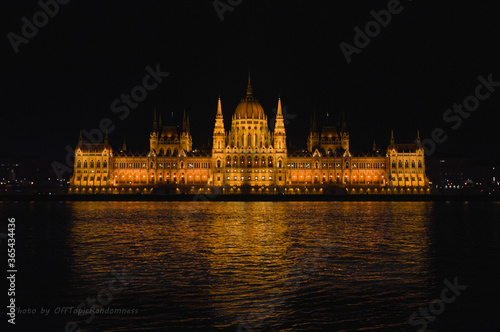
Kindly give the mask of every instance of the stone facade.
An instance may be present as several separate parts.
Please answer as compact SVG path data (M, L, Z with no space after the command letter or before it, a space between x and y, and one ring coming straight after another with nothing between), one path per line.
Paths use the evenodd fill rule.
M429 194L429 183L425 171L424 151L417 133L416 144L396 144L392 133L390 145L384 152L374 145L371 152L360 155L352 155L349 149L349 135L345 121L338 126L325 126L319 131L313 118L307 140L307 150L288 152L286 141L286 136L281 99L278 100L276 118L273 131L269 129L267 116L259 102L255 100L249 78L246 95L237 107L232 117L230 131L225 130L221 101L219 97L211 152L193 149L188 117L184 116L182 129L179 133L176 126L164 126L155 116L151 133L149 151L141 154L127 152L126 146L119 150L113 150L109 144L107 136L104 143L98 144L83 143L81 136L75 151L74 173L71 179L69 192L73 194L147 194L154 193L177 194L187 193L252 194Z

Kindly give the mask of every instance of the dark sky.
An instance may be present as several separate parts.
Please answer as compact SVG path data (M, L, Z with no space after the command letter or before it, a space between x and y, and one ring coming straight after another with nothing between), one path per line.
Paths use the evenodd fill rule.
M251 71L254 92L270 119L279 95L288 113L298 115L287 124L287 134L294 145L305 146L311 114L315 111L321 120L328 114L335 121L345 111L353 151L370 151L374 139L385 149L393 127L397 142L412 142L419 128L422 139L430 137L435 128L441 127L448 137L445 143L437 144L434 156L500 157L498 124L500 108L500 88L479 104L479 108L455 130L442 119L446 110L475 92L479 74L500 82L499 60L500 22L497 2L401 0L402 13L392 15L390 23L380 31L360 53L352 55L352 62L348 64L339 46L342 41L354 45L355 26L363 29L373 18L369 11L386 9L389 1L302 1L244 0L231 11L226 11L222 22L211 1L91 1L73 0L59 8L59 12L15 53L8 36L9 31L22 36L23 16L33 23L33 15L41 10L36 1L1 1L2 42L0 156L33 156L58 159L64 158L66 145L76 146L80 129L95 130L103 118L111 119L116 128L110 135L111 144L118 148L125 138L129 148L147 150L154 107L165 114L173 112L179 121L185 108L189 114L195 147L211 140L218 95L222 98L226 129L236 106L245 93L248 71ZM123 120L110 109L113 101L142 83L147 65L171 73Z

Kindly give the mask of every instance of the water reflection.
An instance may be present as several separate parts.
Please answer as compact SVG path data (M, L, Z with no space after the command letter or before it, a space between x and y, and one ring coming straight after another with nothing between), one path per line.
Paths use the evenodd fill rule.
M72 287L78 297L97 293L109 279L111 270L124 268L136 278L114 302L114 306L140 308L140 313L134 317L123 317L133 330L135 320L144 319L150 323L140 328L154 329L167 326L174 329L191 328L242 328L301 329L330 327L334 329L368 327L382 320L389 326L404 326L414 303L424 301L429 277L429 222L433 207L432 203L421 202L401 203L379 202L282 202L278 203L262 202L184 202L129 202L75 202L70 204L73 226L67 243L71 248ZM112 331L115 317L101 317L98 322Z

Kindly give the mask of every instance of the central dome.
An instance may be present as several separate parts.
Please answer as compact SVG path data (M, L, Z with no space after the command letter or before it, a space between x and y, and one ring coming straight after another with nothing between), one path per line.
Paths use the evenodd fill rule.
M259 102L255 99L254 99L252 90L250 82L250 75L249 77L246 97L242 99L236 108L235 113L235 119L265 119L265 114L263 108Z

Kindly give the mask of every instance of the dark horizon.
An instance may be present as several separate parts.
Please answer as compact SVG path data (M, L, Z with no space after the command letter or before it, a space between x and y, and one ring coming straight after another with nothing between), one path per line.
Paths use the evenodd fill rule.
M387 147L392 129L398 142L411 143L419 130L422 141L432 136L432 131L440 127L448 137L444 143L437 144L433 157L500 158L497 148L500 137L492 115L498 106L498 91L481 101L478 108L454 130L443 118L445 111L474 93L480 76L500 82L497 69L498 53L492 45L499 23L488 6L478 4L469 8L464 4L423 1L401 1L398 14L393 14L389 23L348 63L339 46L342 41L354 46L355 27L362 28L375 17L369 12L385 10L391 1L296 2L266 1L242 2L220 18L212 2L199 2L199 6L179 2L127 1L115 6L109 3L73 1L59 6L59 10L27 43L19 45L17 55L7 37L10 32L20 35L24 17L31 21L34 14L41 10L38 4L10 3L4 11L4 52L8 58L3 62L4 88L2 92L5 118L1 133L1 156L36 157L63 160L67 153L66 146L76 147L80 130L96 129L103 118L109 118L117 128L109 136L112 147L120 147L124 139L131 150L146 150L155 108L164 114L174 112L180 126L183 110L189 113L194 149L211 142L218 96L221 96L226 129L237 104L244 95L249 71L255 96L261 102L269 120L280 96L289 114L296 115L286 126L288 138L294 146L305 147L311 117L314 111L319 118L330 115L334 123L345 112L353 152L371 151L374 139L383 150ZM169 74L157 87L147 92L147 96L123 121L111 110L113 101L142 83L149 67L157 67Z

